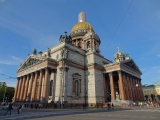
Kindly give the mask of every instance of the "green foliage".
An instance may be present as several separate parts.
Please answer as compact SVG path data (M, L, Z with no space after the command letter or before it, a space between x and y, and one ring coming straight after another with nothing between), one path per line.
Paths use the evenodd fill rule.
M0 82L0 87L6 86L6 82Z
M157 96L160 101L160 95L157 95Z
M3 102L4 93L5 93L5 99L4 100L11 102L14 95L14 91L15 91L14 87L8 87L6 86L6 88L5 88L5 86L0 87L0 102ZM6 91L6 94L5 91ZM6 89L6 90L5 90ZM7 99L6 99L7 98Z
M146 100L148 100L148 95L145 95Z

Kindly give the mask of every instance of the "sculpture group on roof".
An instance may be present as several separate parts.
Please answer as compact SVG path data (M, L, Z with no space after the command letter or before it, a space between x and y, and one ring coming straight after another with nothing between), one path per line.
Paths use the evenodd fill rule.
M61 42L71 43L71 36L69 36L71 35L67 36L67 32L65 32L65 35L61 35L59 39L60 43Z

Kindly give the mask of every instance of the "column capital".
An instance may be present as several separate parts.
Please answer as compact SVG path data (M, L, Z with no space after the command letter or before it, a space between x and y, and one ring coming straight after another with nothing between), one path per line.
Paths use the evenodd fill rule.
M31 75L32 77L34 73L33 72L29 74Z
M46 66L45 71L47 71L51 68L47 67Z
M56 73L57 71L57 69L53 69L53 72Z
M64 67L64 69L67 73L69 69L69 67Z
M112 76L114 74L111 72L110 71L109 76Z
M63 69L63 67L60 67L59 70L62 71Z
M30 74L27 74L28 79L30 76Z
M122 74L122 70L118 70L118 74Z
M103 77L105 77L106 73L103 73Z

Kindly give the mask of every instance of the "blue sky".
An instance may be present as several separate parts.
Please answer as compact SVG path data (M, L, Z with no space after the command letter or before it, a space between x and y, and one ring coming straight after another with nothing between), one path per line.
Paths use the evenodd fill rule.
M27 58L28 54L32 53L32 51L35 47L39 51L43 51L50 47L56 45L59 41L59 36L65 32L66 30L69 34L73 26L77 23L78 19L78 13L82 11L86 12L87 18L87 22L91 24L96 32L99 36L101 40L101 54L107 58L113 61L113 56L116 52L118 46L123 53L127 52L130 56L136 63L139 67L143 73L142 78L142 84L149 84L154 83L160 81L160 0L133 0L132 4L115 35L110 44L109 42L113 36L128 7L132 0L63 0L0 0L0 52L1 50L0 59L0 82L5 81L7 82L8 86L15 86L16 82L16 79L8 79L8 76L17 77L16 71L21 63ZM1 75L3 74L7 75L7 76Z

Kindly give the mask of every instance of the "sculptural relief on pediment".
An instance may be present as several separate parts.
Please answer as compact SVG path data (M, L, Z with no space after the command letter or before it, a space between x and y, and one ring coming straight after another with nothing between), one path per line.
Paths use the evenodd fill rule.
M27 69L28 68L34 65L43 61L43 60L35 58L29 58L29 60L24 63L20 68L19 70Z

